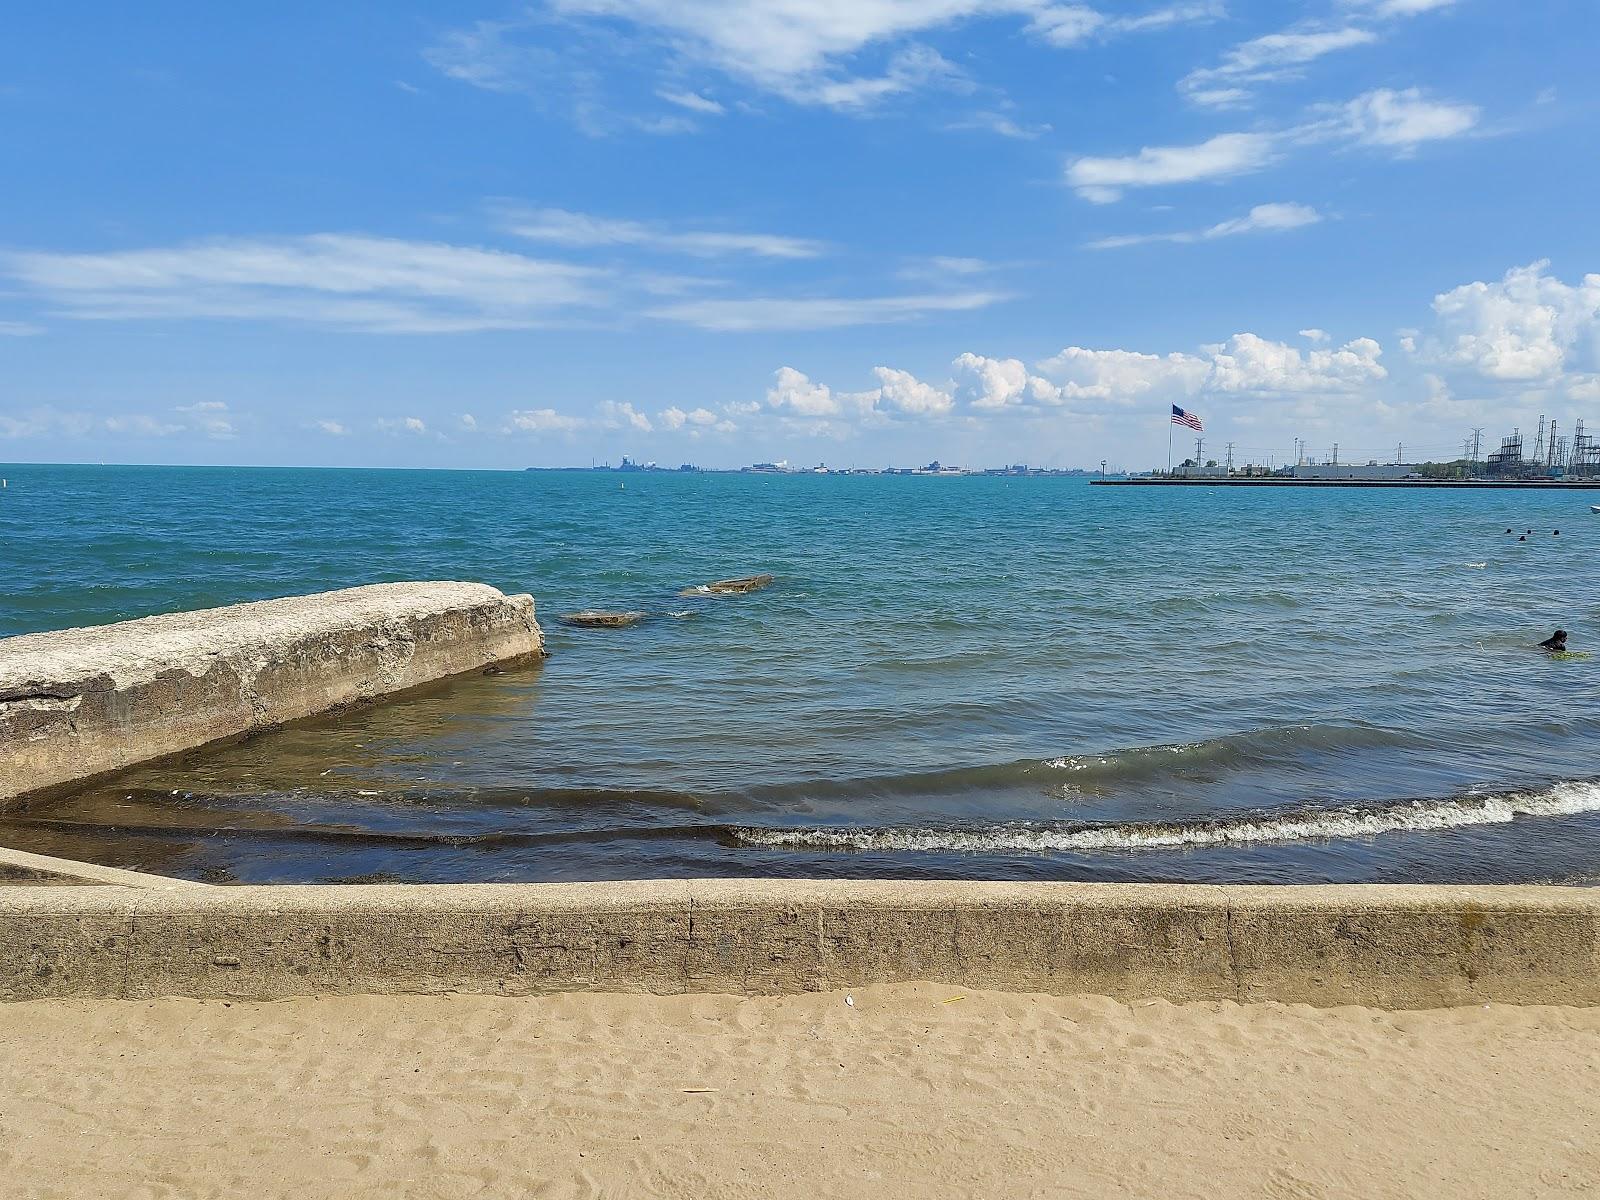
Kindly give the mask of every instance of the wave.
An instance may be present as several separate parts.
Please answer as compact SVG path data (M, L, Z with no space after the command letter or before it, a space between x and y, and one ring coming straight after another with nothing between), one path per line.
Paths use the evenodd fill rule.
M740 843L758 847L886 852L948 852L1031 853L1064 851L1165 849L1367 837L1396 832L1442 830L1509 823L1519 818L1561 816L1600 811L1600 782L1566 782L1544 791L1410 800L1386 805L1287 810L1217 820L1167 823L1137 822L1068 825L1010 824L982 827L783 828L737 827L731 832Z
M1402 747L1419 743L1418 736L1401 731L1363 724L1306 724L1265 728L1194 742L1134 747L1101 754L1073 755L1050 759L1039 765L1055 770L1073 772L1068 787L1080 791L1086 783L1133 781L1162 776L1187 768L1198 767L1229 769L1274 763L1311 754Z

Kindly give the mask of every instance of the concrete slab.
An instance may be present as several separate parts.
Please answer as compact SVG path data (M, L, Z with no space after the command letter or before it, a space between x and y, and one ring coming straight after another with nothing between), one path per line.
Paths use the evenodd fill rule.
M432 582L383 584L0 640L0 803L204 745L409 689L496 663L541 656L544 647L531 596L507 596L482 583Z

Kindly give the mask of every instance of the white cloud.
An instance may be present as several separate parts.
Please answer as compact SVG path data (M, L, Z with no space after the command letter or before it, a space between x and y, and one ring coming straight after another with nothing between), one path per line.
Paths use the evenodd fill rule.
M1249 98L1251 85L1297 77L1299 68L1327 54L1375 42L1378 36L1372 31L1352 26L1322 29L1307 28L1286 30L1256 38L1233 47L1217 67L1193 70L1179 82L1179 89L1192 101L1214 107L1234 107Z
M950 389L927 383L905 371L878 365L873 371L878 387L856 392L838 392L793 368L784 366L774 373L774 382L765 395L767 409L810 433L838 435L859 424L880 424L899 418L927 419L945 416L955 405Z
M773 385L766 392L766 402L771 408L786 413L808 418L837 416L843 413L845 407L828 386L814 382L806 374L785 365L775 372Z
M646 315L717 331L811 330L908 321L931 313L967 311L986 307L1009 298L1004 292L979 291L865 298L789 298L761 297L693 300L656 308Z
M188 428L215 440L227 440L235 437L236 431L226 403L219 401L204 401L177 407L174 411L184 415Z
M437 333L546 326L566 310L600 307L611 302L606 273L592 268L455 245L337 234L273 239L218 239L168 248L81 254L29 252L0 256L0 269L53 303L61 314L78 319L260 319L311 323L360 332Z
M1216 136L1198 144L1186 146L1144 147L1137 154L1119 157L1081 157L1068 164L1065 178L1083 198L1103 204L1119 199L1123 189L1226 178L1258 171L1272 161L1278 154L1278 136L1267 133L1229 133Z
M461 429L466 432L475 432L479 430L479 425L475 416L470 413L462 413L458 415L458 423Z
M958 381L957 394L967 406L977 410L997 410L1024 403L1029 390L1030 376L1025 364L1017 359L998 359L966 352L956 358L952 366Z
M875 404L900 413L922 416L935 416L948 413L955 402L950 391L924 382L907 372L878 365L873 371L880 383Z
M1379 362L1382 347L1372 338L1358 338L1335 349L1314 349L1307 351L1250 333L1238 333L1220 346L1206 348L1212 360L1202 390L1216 393L1257 393L1268 394L1353 392L1387 377L1387 371Z
M890 96L922 87L962 82L958 71L919 38L946 32L963 23L984 19L1018 19L1032 36L1048 45L1073 46L1087 39L1151 32L1220 15L1220 3L1188 0L1135 16L1109 16L1082 4L1032 0L812 0L549 0L546 11L515 20L482 23L446 34L424 54L437 69L462 82L494 91L527 93L553 103L560 93L577 93L573 106L580 123L602 133L608 123L595 81L615 72L599 55L616 57L618 45L635 52L642 39L664 60L663 78L679 80L693 70L711 70L797 103L859 112ZM854 60L868 50L881 53L890 65L881 75L861 74ZM688 96L705 99L675 83L661 87L669 103L703 112ZM557 29L568 39L564 45L552 42Z
M672 406L657 413L657 420L661 427L669 431L688 429L692 433L697 430L717 428L727 424L711 410L701 407L686 411L676 406Z
M35 336L44 332L43 327L31 323L11 321L0 321L0 336L19 337Z
M1543 260L1510 269L1498 282L1470 282L1436 296L1432 304L1438 320L1438 332L1425 342L1423 353L1429 358L1471 369L1487 379L1505 381L1549 380L1570 369L1590 369L1600 364L1600 274L1587 274L1574 286L1548 274L1549 261Z
M693 112L708 115L723 115L726 111L725 106L715 100L695 92L660 89L656 94L663 100Z
M175 407L160 415L138 412L103 415L59 410L48 406L36 408L17 416L0 416L0 436L16 439L49 436L73 438L107 434L143 438L187 435L227 441L236 436L236 428L228 406L221 401L205 401Z
M1269 203L1252 207L1246 216L1223 221L1201 230L1113 236L1095 240L1085 244L1092 249L1109 249L1155 242L1190 243L1257 232L1285 231L1320 222L1323 218L1313 207L1296 203Z
M647 415L639 411L629 402L604 401L597 407L595 423L598 427L605 429L623 429L644 433L652 432L652 423Z
M1313 327L1299 330L1298 335L1303 338L1314 343L1323 343L1329 340L1329 336L1327 332L1319 328Z
M318 419L313 422L313 427L330 436L348 436L350 431L343 423L330 419Z
M412 416L396 418L379 418L376 423L378 430L389 433L401 433L415 435L423 435L428 432L426 424L422 419Z
M711 231L674 231L655 224L602 217L554 208L534 209L500 208L498 215L503 229L516 236L571 247L627 246L706 257L743 254L784 259L814 258L827 250L826 244L815 240L770 234Z
M1346 135L1360 143L1409 151L1421 142L1452 138L1468 132L1478 123L1479 110L1473 105L1428 100L1417 87L1403 90L1375 89L1345 104L1340 111Z
M582 418L560 413L550 407L530 410L513 410L507 417L506 427L508 431L537 433L574 432L584 427L585 422Z
M1412 16L1453 6L1457 0L1344 0L1345 6L1349 8L1366 11L1377 17L1391 18Z
M1004 113L992 111L978 111L961 120L952 122L944 127L949 131L977 130L989 132L1014 140L1035 140L1053 129L1049 124L1025 125Z
M1101 204L1119 200L1125 189L1230 178L1259 171L1293 149L1334 142L1385 148L1407 156L1422 142L1459 137L1476 127L1480 111L1473 105L1429 99L1416 87L1407 90L1375 89L1342 104L1317 106L1310 122L1278 130L1226 133L1193 145L1142 148L1137 154L1117 157L1080 157L1068 163L1065 180L1085 199Z
M1094 349L1070 346L1038 364L1039 371L1058 383L1058 395L1080 401L1100 401L1114 406L1131 404L1153 392L1191 393L1199 388L1208 373L1206 361L1196 356L1177 352L1161 355L1121 349Z
M871 107L888 97L922 89L940 83L959 84L964 78L956 67L929 46L911 46L895 54L882 75L814 82L791 91L788 98L798 103L815 104L839 110L863 110Z

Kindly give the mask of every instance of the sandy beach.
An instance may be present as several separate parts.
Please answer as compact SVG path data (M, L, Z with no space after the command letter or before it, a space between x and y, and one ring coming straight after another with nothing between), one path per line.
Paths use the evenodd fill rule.
M778 998L581 995L513 999L481 996L332 998L261 1003L201 1001L18 1003L0 1012L0 1192L9 1197L396 1196L917 1196L1250 1197L1579 1196L1600 1192L1600 1009L1493 1006L1419 1012L1146 1002L1004 994L920 984Z

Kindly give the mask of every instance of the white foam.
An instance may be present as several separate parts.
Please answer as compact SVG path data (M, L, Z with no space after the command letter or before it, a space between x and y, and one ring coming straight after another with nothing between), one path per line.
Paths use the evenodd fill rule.
M1539 793L1474 796L1418 801L1371 809L1337 809L1205 823L1144 824L1131 823L1069 829L1004 826L978 829L848 828L775 829L742 827L734 831L739 840L759 846L870 851L907 851L1032 852L1166 848L1366 837L1401 831L1425 831L1509 823L1520 817L1561 816L1600 811L1600 783L1570 782Z

